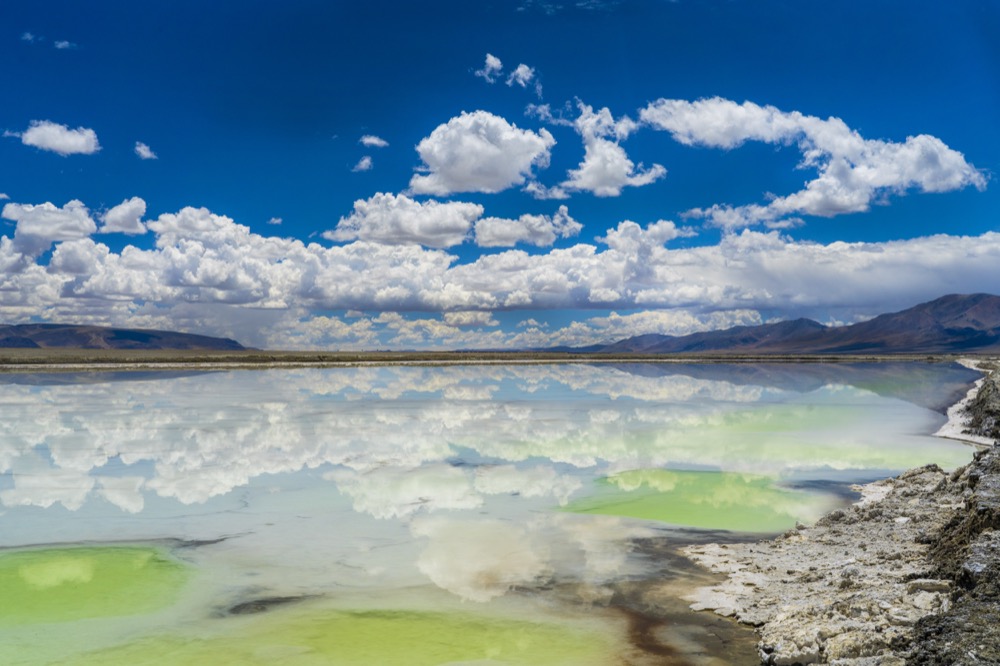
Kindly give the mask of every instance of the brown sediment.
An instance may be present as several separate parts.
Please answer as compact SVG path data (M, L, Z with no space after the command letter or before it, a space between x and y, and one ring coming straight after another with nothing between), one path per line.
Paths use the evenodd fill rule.
M620 612L625 616L628 622L628 636L630 644L644 654L653 655L664 658L663 666L687 666L688 662L680 658L677 649L660 641L657 637L655 631L667 624L664 619L657 618L626 608L620 608Z
M656 564L657 571L643 579L620 581L615 586L609 605L626 619L628 640L633 650L629 666L749 666L754 663L756 637L752 629L732 620L711 615L692 613L683 597L701 586L722 580L720 576L707 572L681 553L684 543L675 536L668 539L655 538L638 540L633 543L634 554ZM694 539L718 538L739 542L739 537L726 533L716 533L709 535L691 533L687 543Z

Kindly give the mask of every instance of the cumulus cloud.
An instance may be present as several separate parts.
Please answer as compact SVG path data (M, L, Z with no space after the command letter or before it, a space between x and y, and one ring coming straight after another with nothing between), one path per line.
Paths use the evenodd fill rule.
M909 136L903 143L866 139L838 118L825 119L747 102L742 104L716 97L694 101L659 99L640 111L640 120L653 127L669 132L681 144L731 149L750 141L778 144L795 144L803 155L799 168L816 170L818 175L804 189L786 196L773 198L769 203L734 206L719 204L691 211L691 215L709 219L718 226L730 228L762 224L779 225L797 215L831 216L868 211L873 201L889 194L904 195L907 191L944 192L973 186L983 190L987 178L959 153L931 135Z
M20 138L23 144L49 151L65 156L73 154L92 154L101 150L95 130L82 127L71 129L64 125L45 120L33 120L26 131L20 134L5 132L5 136L15 136Z
M967 237L943 235L879 243L818 243L795 241L775 231L724 234L717 244L675 248L673 242L693 232L664 219L644 225L626 220L609 229L596 244L579 242L568 247L530 253L512 249L463 260L441 249L461 243L482 219L482 206L469 203L417 202L402 195L380 194L361 202L327 237L345 244L332 246L254 233L248 227L203 208L185 208L144 222L156 239L150 250L128 245L117 251L90 238L96 226L83 203L75 200L65 205L5 203L2 216L17 223L12 237L0 235L0 318L14 323L34 319L191 330L232 337L256 346L304 348L493 348L591 344L641 332L682 333L760 321L759 312L845 320L902 308L948 293L991 292L1000 281L1000 233ZM491 325L499 311L576 310L573 323L563 326L532 324L510 329ZM103 227L139 228L141 200L131 198L102 216ZM347 321L328 313L356 311ZM43 254L55 243L50 259Z
M371 156L363 156L352 169L352 172L363 172L371 170L373 167L373 161Z
M32 43L36 40L36 36L30 32L24 32L21 36L21 40L27 42Z
M283 223L283 219L280 217L275 216L273 217L272 217L267 220L267 224L272 225L280 225Z
M159 158L154 151L146 144L140 141L135 142L134 150L135 154L142 160L155 160Z
M458 192L473 192L496 193L514 186L522 185L531 174L534 167L545 168L549 165L550 150L556 141L544 127L538 132L521 129L498 116L482 110L469 113L464 112L438 127L416 146L423 163L422 174L415 174L409 183L412 193L445 196Z
M65 50L72 49L76 48L76 44L65 40L56 40L53 45L56 49L61 50Z
M656 181L666 175L666 170L662 165L654 164L647 169L641 163L637 165L631 161L619 143L637 129L638 124L626 116L616 120L607 107L595 112L592 107L581 102L578 105L580 114L572 124L583 139L585 150L584 159L577 168L568 172L568 179L556 188L548 189L537 187L528 191L539 198L564 198L566 191L588 191L599 197L619 196L624 187L640 187Z
M477 204L458 202L441 203L433 200L421 203L406 196L386 193L378 193L369 199L356 201L351 215L341 218L335 230L324 232L323 237L329 240L338 241L367 240L389 245L416 244L438 248L448 247L462 243L470 232L473 222L483 214L483 207Z
M18 253L33 257L39 255L49 249L53 242L74 240L87 237L96 231L96 225L84 204L77 200L72 200L60 208L49 202L37 205L10 203L5 204L2 211L2 217L16 222L15 234L12 246Z
M485 63L482 69L474 71L474 75L483 79L489 83L494 83L502 71L503 68L501 60L488 52L485 57Z
M493 317L492 313L487 311L464 311L462 312L449 312L444 314L444 320L447 325L458 327L487 326L492 327L500 325Z
M133 197L108 210L102 217L103 224L100 229L100 233L108 233L117 232L132 235L144 234L147 230L141 218L146 214L146 202L138 197Z
M363 135L358 142L367 147L383 148L389 146L389 142L376 135Z
M577 235L583 227L569 215L567 206L561 206L553 216L524 214L515 220L492 217L483 218L475 223L475 243L482 247L511 247L519 243L525 243L540 247L550 246L559 238L567 238Z

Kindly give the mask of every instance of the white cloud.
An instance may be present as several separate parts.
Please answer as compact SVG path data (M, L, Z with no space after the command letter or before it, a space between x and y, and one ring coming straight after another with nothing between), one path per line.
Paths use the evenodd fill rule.
M500 325L493 317L492 313L487 311L463 311L461 312L448 312L444 314L444 322L450 326L461 327L486 326L493 327Z
M373 167L373 161L371 156L363 156L358 162L352 169L352 172L363 172L371 170Z
M135 153L140 159L147 160L155 160L159 158L153 150L146 144L140 141L136 141L134 148Z
M506 80L506 84L509 86L516 84L523 88L527 88L530 83L534 82L533 89L538 97L542 98L542 87L537 78L534 68L528 66L522 63L510 74Z
M141 219L146 214L146 202L138 197L133 197L108 210L102 217L103 224L100 230L101 233L107 233L118 232L130 235L144 234L147 230Z
M500 59L487 52L485 59L485 63L483 68L474 72L475 76L482 78L489 83L494 83L497 77L501 72L503 67Z
M274 216L267 220L267 224L272 225L280 225L283 223L283 219L280 217Z
M475 227L476 244L482 247L511 247L519 243L525 243L541 247L551 246L559 238L566 238L577 235L583 227L580 223L570 217L567 206L560 206L556 214L551 216L525 214L515 220L492 217L484 218L476 222Z
M524 88L534 79L535 75L534 69L522 63L509 75L506 81L507 85L511 86L515 83L521 87Z
M5 132L5 136L19 136L23 144L54 152L64 156L72 154L92 154L101 150L96 133L92 129L80 127L75 129L70 129L65 125L59 124L49 121L32 120L26 132L18 134Z
M76 44L65 40L56 40L53 45L56 49L60 50L64 50L76 48Z
M540 200L567 200L570 196L566 190L558 185L550 187L545 186L535 181L529 181L521 190Z
M96 231L96 225L83 203L77 200L72 200L60 208L49 202L37 205L10 203L4 204L1 217L17 222L12 248L27 256L36 256L46 251L54 242L85 238Z
M477 204L454 202L441 203L433 200L422 203L403 195L378 193L369 199L355 201L353 214L340 219L335 230L323 233L324 238L335 241L366 240L390 245L407 244L420 244L429 247L442 248L460 244L466 239L474 221L482 215L483 207Z
M915 189L922 192L945 192L972 186L982 189L986 187L986 176L936 137L925 135L909 136L903 143L866 139L838 118L825 119L747 102L741 104L717 97L693 102L662 99L650 104L640 112L641 121L669 133L682 144L732 149L750 140L774 144L796 144L802 155L801 168L815 169L819 174L804 189L786 196L773 198L767 205L716 205L691 211L691 215L708 218L718 226L733 228L763 223L775 226L787 225L790 217L798 215L832 216L867 211L873 202L888 194L902 194Z
M672 242L692 232L663 220L643 226L626 220L607 230L598 244L583 243L532 253L512 249L465 261L438 248L459 244L482 217L482 207L469 203L419 202L386 193L361 201L330 237L346 244L329 246L256 233L229 218L198 207L162 214L144 224L155 234L155 247L114 250L89 238L96 226L81 201L64 206L5 203L2 216L18 223L12 238L0 235L0 319L14 323L31 319L189 330L236 338L255 346L306 348L493 348L591 344L642 332L681 334L714 327L759 321L759 310L773 316L834 318L846 321L912 305L947 293L993 292L1000 281L1000 233L968 237L942 235L880 243L812 243L792 240L776 232L725 234L716 245L672 248ZM576 310L574 324L546 327L529 323L519 328L491 326L500 311ZM136 199L121 203L122 220L142 221ZM327 313L350 310L372 314L343 320ZM394 312L427 312L419 318ZM55 242L50 260L42 254Z
M5 193L0 193L0 200L7 200L11 198Z
M548 166L551 148L556 143L551 134L544 128L537 133L521 129L502 118L485 111L477 111L470 113L465 112L438 127L418 144L417 150L424 164L421 170L428 173L414 175L409 184L413 193L445 196L457 192L476 192L495 193L524 183L531 174L533 167L544 168Z
M26 42L32 43L36 40L36 36L30 32L24 32L21 36L21 40Z
M383 148L389 146L388 142L380 137L373 135L363 135L358 142L367 147Z
M624 187L638 187L647 185L665 176L666 170L662 165L654 164L647 169L632 162L618 142L624 140L639 126L626 115L616 121L607 107L595 113L592 107L581 102L578 105L580 114L573 124L583 139L585 150L584 159L577 168L568 172L568 179L555 189L538 188L531 192L539 198L562 198L566 191L588 191L599 197L619 196Z

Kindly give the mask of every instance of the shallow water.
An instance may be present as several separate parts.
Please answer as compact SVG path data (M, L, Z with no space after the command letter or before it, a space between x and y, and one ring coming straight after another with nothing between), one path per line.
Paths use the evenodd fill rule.
M710 616L689 613L678 595L707 577L675 554L677 547L698 540L755 538L813 520L849 499L848 485L930 462L953 468L972 457L968 446L928 436L945 421L940 411L979 376L958 366L890 363L865 365L570 365L390 367L215 372L185 375L10 375L0 379L0 599L0 663L537 664L754 663L752 632Z

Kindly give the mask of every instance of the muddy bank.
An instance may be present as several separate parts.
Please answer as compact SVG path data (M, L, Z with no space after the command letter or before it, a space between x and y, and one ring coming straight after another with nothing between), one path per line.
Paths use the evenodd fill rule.
M862 502L830 514L811 527L801 526L771 541L748 544L693 545L684 552L710 570L729 576L722 584L700 589L688 597L695 610L712 610L758 628L760 662L767 664L901 665L906 664L1000 664L1000 450L995 447L978 452L970 464L949 474L932 464L864 487ZM963 427L988 438L1000 412L1000 372L994 371L966 407Z

